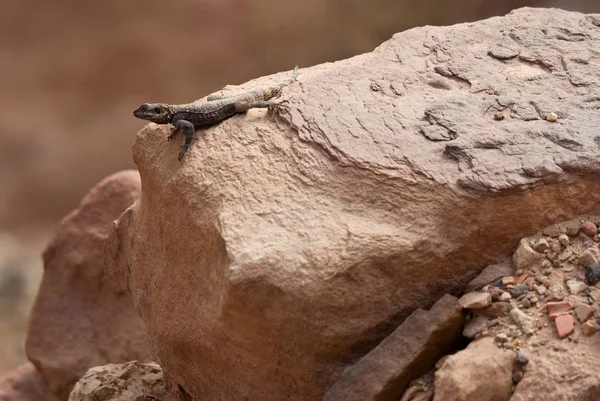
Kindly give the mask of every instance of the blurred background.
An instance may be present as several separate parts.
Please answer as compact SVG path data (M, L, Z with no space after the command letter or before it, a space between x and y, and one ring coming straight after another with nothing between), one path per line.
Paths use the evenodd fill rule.
M145 102L183 103L197 99L228 84L238 84L255 77L291 69L296 63L303 67L346 58L370 51L397 32L421 25L445 25L476 20L503 14L521 6L554 7L585 12L600 12L600 0L310 0L294 1L272 0L183 0L157 1L104 0L97 2L74 0L1 0L0 5L0 376L25 361L23 344L27 326L27 316L42 273L40 254L60 218L74 208L89 188L106 175L125 168L135 168L131 156L131 147L136 133L145 123L132 117L132 109Z

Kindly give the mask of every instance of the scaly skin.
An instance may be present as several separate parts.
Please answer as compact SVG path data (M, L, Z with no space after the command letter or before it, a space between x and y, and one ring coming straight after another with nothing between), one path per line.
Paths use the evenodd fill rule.
M172 105L161 103L145 103L132 112L135 117L159 124L170 124L174 125L174 131L168 136L169 141L180 131L185 131L185 140L178 158L181 162L184 155L189 149L196 129L213 125L225 120L239 113L244 113L252 108L264 108L277 109L286 101L278 103L269 100L280 95L282 89L296 80L299 66L296 66L290 79L279 84L263 90L254 90L235 96L223 96L215 94L208 95L206 99L191 103L178 105Z

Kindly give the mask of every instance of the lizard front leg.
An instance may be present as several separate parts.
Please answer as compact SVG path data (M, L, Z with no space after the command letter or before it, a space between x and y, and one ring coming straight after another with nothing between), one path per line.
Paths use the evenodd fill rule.
M182 160L184 155L190 148L194 133L195 129L192 123L186 120L178 120L173 123L176 130L170 136L170 138L176 134L180 130L184 131L185 137L185 141L181 151L179 154L178 159L180 161Z

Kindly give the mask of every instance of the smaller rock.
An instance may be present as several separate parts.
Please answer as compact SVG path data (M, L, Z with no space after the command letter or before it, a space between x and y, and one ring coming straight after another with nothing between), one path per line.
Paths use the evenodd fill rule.
M555 323L556 327L558 336L561 339L571 334L574 330L574 324L573 317L569 315L561 315L555 318Z
M565 249L565 250L561 252L558 256L559 261L565 262L566 261L573 256L573 252L569 249Z
M539 285L535 286L535 289L539 295L543 295L547 292L547 288L543 285Z
M464 328L462 333L464 337L472 339L479 333L483 331L487 327L488 319L483 316L475 316L475 317L467 321Z
M538 284L542 284L547 280L547 276L541 275L543 276L537 276L536 275L535 280Z
M511 294L506 292L502 292L499 298L500 301L507 302L511 300Z
M556 113L552 112L547 115L546 120L549 122L556 122L558 119L558 115Z
M504 333L499 333L494 337L494 341L499 344L503 344L509 341L509 340L508 336Z
M594 315L594 311L593 310L589 305L581 304L575 308L575 313L580 322L584 322L586 321Z
M510 316L517 325L521 328L522 332L526 334L533 334L535 331L535 324L534 319L521 310L517 308L513 308L509 313Z
M523 376L524 376L522 371L518 370L516 371L514 371L512 375L512 379L515 384L519 383L522 380Z
M546 239L545 238L541 238L536 241L535 242L532 247L535 251L539 252L543 252L548 249L550 248L550 247Z
M522 238L516 250L513 255L513 261L517 269L524 270L540 263L546 259L544 255L534 250L529 244L527 238Z
M591 237L595 236L598 234L598 230L597 225L590 221L586 221L582 223L581 227L581 231L585 234Z
M578 263L583 266L586 267L590 266L590 265L598 263L600 259L600 252L597 247L590 247L581 253L578 258Z
M519 350L517 353L517 362L522 365L526 365L529 361L529 357L527 353L523 350Z
M509 260L505 260L497 264L491 265L487 267L474 279L468 284L464 292L467 293L479 290L487 284L489 284L502 277L513 274L514 270Z
M458 301L461 306L465 309L476 310L485 308L491 304L492 299L490 294L486 292L472 292L463 295Z
M556 318L573 309L574 309L574 305L568 302L548 302L547 305L548 312L550 319L556 319Z
M521 273L523 274L515 275L514 277L516 285L521 284L529 277L528 273Z
M566 234L562 233L564 234L560 234L558 238L559 242L563 247L567 247L568 246L570 241L569 242L569 238Z
M584 291L588 288L586 284L580 281L576 280L570 280L566 282L567 287L572 295L575 295L579 294Z
M594 334L598 331L598 327L596 322L593 320L588 320L582 324L582 331L585 335L590 336Z
M512 298L517 298L523 295L527 292L528 288L528 286L524 284L520 284L507 290Z
M475 311L479 315L486 316L491 318L504 317L508 315L510 307L508 303L504 302L496 302L486 308Z
M502 278L502 285L505 286L515 285L515 278L512 276L507 276Z
M565 225L565 234L569 236L570 237L576 237L579 232L579 228L580 230L579 224L575 224L571 221L572 222Z
M526 309L529 309L532 305L531 306L531 301L529 299L525 299L521 302L521 306Z
M588 266L585 273L585 278L586 282L590 285L595 285L600 279L600 264L596 262L589 265Z

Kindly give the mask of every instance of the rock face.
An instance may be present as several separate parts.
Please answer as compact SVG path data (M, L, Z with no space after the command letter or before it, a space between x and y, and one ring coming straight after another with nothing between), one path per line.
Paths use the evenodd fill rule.
M151 355L144 325L136 313L129 296L103 273L103 243L115 219L139 197L140 189L139 175L134 171L125 171L106 178L89 191L77 209L64 218L55 236L44 253L44 276L31 315L26 347L28 358L40 371L53 394L60 400L66 400L74 384L89 368L111 362L124 362L135 359L150 360Z
M50 394L42 376L31 363L26 363L8 374L0 377L0 401L52 401L53 399Z
M341 378L325 394L322 401L397 401L402 395L409 382L430 370L441 356L453 350L460 338L460 330L464 322L461 306L453 296L445 295L428 311L419 309L412 314L390 335L375 348L353 366L345 370Z
M181 139L167 143L170 127L150 124L139 132L133 151L144 188L141 199L120 218L106 245L106 270L129 291L146 326L167 380L191 396L208 401L225 399L318 400L349 366L375 346L417 307L429 308L444 292L461 290L486 264L499 260L517 246L517 238L549 223L597 209L600 203L599 156L596 142L599 81L595 53L600 44L600 18L557 10L521 9L501 18L449 27L424 27L398 34L371 53L340 62L301 70L298 81L284 90L282 98L289 100L289 110L276 115L254 109L201 132L183 162L176 161ZM257 88L287 78L289 72L259 79L234 90ZM558 117L555 123L545 119L553 111Z
M110 364L92 368L76 383L69 397L68 401L121 401L144 400L162 400L165 395L165 390L162 369L155 363L141 363L137 361L132 361L124 364Z
M513 365L516 358L515 352L501 349L495 346L493 339L488 337L471 343L465 350L448 357L440 369L436 372L434 384L435 388L433 401L508 401L511 394Z

